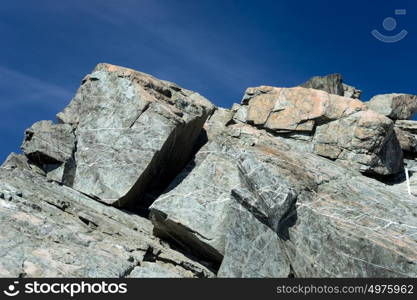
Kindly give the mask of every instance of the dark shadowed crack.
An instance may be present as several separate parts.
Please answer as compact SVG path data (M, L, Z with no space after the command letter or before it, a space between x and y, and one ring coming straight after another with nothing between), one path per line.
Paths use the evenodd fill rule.
M196 140L200 133L206 118L199 118L187 124L179 124L171 133L159 151L153 156L151 161L130 190L126 195L118 200L113 206L118 207L125 208L133 212L142 211L146 211L156 198L166 190L171 183L193 158L198 149L195 142L190 151L187 148L190 140ZM153 197L145 197L146 194L153 195Z
M129 127L130 128L132 128L136 122L137 122L140 117L150 106L150 103L152 102L147 102L144 107L138 114L135 118L134 120Z
M209 241L208 238L193 230L179 223L177 223L169 219L166 214L156 209L152 209L150 215L151 220L154 225L154 234L164 240L174 242L180 248L182 253L187 256L191 255L194 257L198 257L200 260L207 261L212 265L212 269L218 270L220 266L223 256L215 248L202 241ZM187 243L182 242L187 240Z
M64 165L64 170L63 174L62 183L67 186L72 187L74 182L76 170L76 162L75 155L77 151L77 141L76 128L73 128L72 133L74 136L74 144L72 152L71 158L66 161Z

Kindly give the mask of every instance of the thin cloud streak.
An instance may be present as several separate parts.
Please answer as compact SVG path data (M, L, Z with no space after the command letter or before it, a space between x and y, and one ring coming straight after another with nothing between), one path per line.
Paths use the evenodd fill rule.
M130 31L134 32L135 28L139 31L145 32L159 42L158 49L154 50L168 49L173 53L172 57L181 57L191 65L197 65L204 73L204 77L210 77L212 82L218 86L220 85L236 93L243 93L242 86L251 82L262 80L262 75L266 73L266 68L252 62L249 58L242 55L241 49L226 39L219 38L215 41L205 38L197 28L184 28L172 26L174 21L169 16L173 14L172 10L168 10L166 5L157 1L145 1L146 4L142 3L138 5L134 9L130 6L121 6L116 3L108 2L106 6L98 7L91 5L85 5L77 7L84 13L89 14L95 18L113 25L124 27ZM178 78L164 78L173 81L178 81Z
M0 65L0 93L2 97L0 104L1 110L15 109L29 105L39 105L52 110L62 109L63 101L69 101L74 93L54 84L40 80L31 76L18 71L10 69Z

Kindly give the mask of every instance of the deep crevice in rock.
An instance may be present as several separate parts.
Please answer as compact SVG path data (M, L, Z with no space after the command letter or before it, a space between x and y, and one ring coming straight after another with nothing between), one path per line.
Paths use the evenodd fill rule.
M204 118L197 119L190 123L177 126L172 132L160 150L153 156L152 160L128 193L116 202L114 206L127 209L140 215L147 217L149 213L149 207L169 186L190 162L198 151L207 141L207 136L202 128L206 120ZM189 144L189 140L195 140L190 150L185 147Z
M269 222L268 217L264 215L261 211L254 206L249 204L249 201L246 200L244 196L240 195L240 194L237 190L233 189L231 192L231 196L242 206L252 214L257 220L263 224L268 227L271 227L271 224Z
M58 164L62 163L58 161L57 160L42 153L42 152L37 151L26 155L29 160L34 164L43 169L42 166L46 164Z
M393 186L394 185L400 184L405 181L406 181L406 178L404 168L403 170L395 174L391 175L381 175L373 173L368 172L362 173L362 175L371 178L387 185ZM410 177L413 175L411 171Z
M90 228L93 229L97 228L99 226L96 223L91 220L90 220L85 217L81 215L78 216L79 220L80 220L86 225Z
M205 261L208 263L207 267L217 272L223 259L223 255L219 253L216 249L201 240L207 240L207 238L179 223L177 223L169 219L167 215L157 210L153 209L150 216L154 225L154 235L159 237L164 240L176 245L176 250L193 259L194 260L198 259L199 262Z
M295 201L290 208L284 215L281 219L278 226L278 230L277 234L282 240L286 241L290 240L289 228L290 228L296 224L298 217L296 205Z
M294 270L292 265L290 263L290 271L287 277L288 278L295 278L296 277L295 274Z

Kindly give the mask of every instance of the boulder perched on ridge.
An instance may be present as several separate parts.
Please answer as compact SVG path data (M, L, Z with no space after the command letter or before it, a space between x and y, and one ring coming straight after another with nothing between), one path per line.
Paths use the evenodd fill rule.
M331 94L335 94L341 96L349 98L358 99L360 98L362 91L359 90L353 87L343 83L342 74L332 74L324 76L317 76L313 77L306 82L300 86L302 87L316 89L324 91Z
M408 94L398 94L395 93L391 94L384 94L375 96L366 104L369 108L394 120L407 120L412 119L417 112L417 96Z
M65 155L74 153L74 162L63 171L64 183L81 192L108 204L122 206L138 204L147 189L156 188L160 184L173 178L184 166L193 154L194 144L198 137L205 121L215 107L208 100L196 93L182 88L172 83L156 79L152 76L129 69L106 64L99 64L92 73L86 76L71 103L57 115L60 124L52 125L48 122L50 129L49 134L59 136L65 127L72 138L59 139L59 146L66 149ZM35 153L45 153L44 146L40 141L46 141L35 131L34 140L26 141L23 147ZM65 157L61 158L54 153L45 154L62 161ZM49 151L53 151L54 147L50 147ZM56 138L51 141L58 143Z

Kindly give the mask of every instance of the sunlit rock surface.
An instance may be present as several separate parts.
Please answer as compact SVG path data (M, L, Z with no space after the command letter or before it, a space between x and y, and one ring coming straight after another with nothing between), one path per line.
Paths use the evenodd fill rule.
M136 277L140 278L221 277L417 277L417 170L415 137L417 133L415 121L397 120L410 118L414 112L414 96L382 97L381 105L366 104L358 100L360 91L343 83L339 75L313 78L303 87L287 88L264 86L247 89L240 104L234 104L231 109L219 108L197 93L137 71L108 64L99 64L82 82L75 96L67 107L57 115L59 122L39 121L25 131L21 154L12 153L0 167L0 277ZM406 179L404 165L409 169L410 193Z

